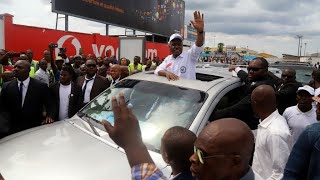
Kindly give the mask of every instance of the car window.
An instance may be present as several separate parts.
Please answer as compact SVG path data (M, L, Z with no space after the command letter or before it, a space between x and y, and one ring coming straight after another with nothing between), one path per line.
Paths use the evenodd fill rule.
M215 110L219 110L224 109L231 106L235 104L243 98L245 93L244 86L240 86L230 91L222 97L218 103L215 108Z
M132 80L123 80L113 88L108 89L93 101L86 106L80 113L84 114L100 122L104 119L108 120L112 125L114 122L114 118L111 105L111 97L117 95L121 92L124 93L127 106L131 108L139 121L140 126L142 133L143 140L152 150L159 151L161 138L165 131L169 128L175 126L181 126L187 128L190 126L205 101L207 97L207 93L197 90L190 89L159 83L146 81Z

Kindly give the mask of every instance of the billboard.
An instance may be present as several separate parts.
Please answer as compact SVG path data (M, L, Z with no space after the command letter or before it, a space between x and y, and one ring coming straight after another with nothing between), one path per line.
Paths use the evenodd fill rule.
M64 14L99 22L142 31L165 36L169 36L174 33L178 33L183 34L184 23L185 5L184 0L112 0L52 0L52 11L57 13Z

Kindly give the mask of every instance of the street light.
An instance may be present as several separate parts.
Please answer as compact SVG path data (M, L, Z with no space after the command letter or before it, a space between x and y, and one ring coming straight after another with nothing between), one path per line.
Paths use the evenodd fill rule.
M303 43L305 44L305 47L304 56L306 56L306 49L307 43Z
M298 42L298 56L301 56L301 46L300 48L301 45L303 36L301 35L297 35L295 36L299 39Z

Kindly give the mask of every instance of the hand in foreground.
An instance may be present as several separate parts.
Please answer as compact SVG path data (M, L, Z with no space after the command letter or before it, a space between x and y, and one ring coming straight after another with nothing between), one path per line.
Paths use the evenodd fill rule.
M195 11L194 14L194 21L191 21L192 24L197 31L198 32L203 32L204 30L204 15L199 13L201 12L199 11Z
M119 96L119 100L116 99L116 97L112 97L112 109L114 113L114 126L111 125L108 121L104 120L102 122L111 139L119 146L126 150L127 148L131 148L143 143L142 140L141 133L138 121L135 116L132 112L127 106L124 97L125 96L121 93Z
M51 118L49 117L45 117L47 118L41 123L42 125L45 124L49 124L54 122L55 121Z
M171 80L175 80L173 81L178 80L179 80L179 77L176 75L170 72L166 72L166 78L170 81Z

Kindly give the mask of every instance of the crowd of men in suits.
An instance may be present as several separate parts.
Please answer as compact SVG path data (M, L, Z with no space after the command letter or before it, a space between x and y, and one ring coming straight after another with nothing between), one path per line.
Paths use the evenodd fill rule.
M145 66L141 64L141 58L138 56L134 57L134 62L132 63L124 57L119 62L113 57L108 57L104 58L99 57L95 58L92 54L72 56L67 57L66 52L60 52L58 57L53 57L54 48L51 43L46 51L43 52L43 57L40 61L33 60L33 51L29 49L24 53L18 53L8 52L2 49L0 51L0 87L1 92L0 99L0 138L20 131L72 117L75 114L85 105L106 89L131 74L155 68L159 62L157 58L151 60L147 58Z

